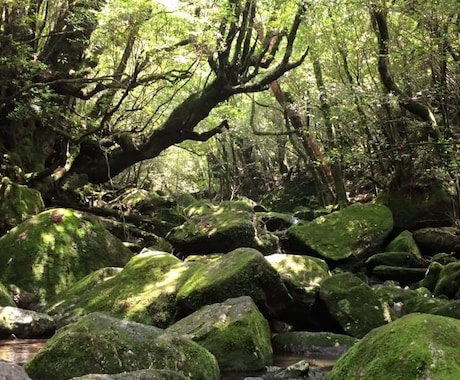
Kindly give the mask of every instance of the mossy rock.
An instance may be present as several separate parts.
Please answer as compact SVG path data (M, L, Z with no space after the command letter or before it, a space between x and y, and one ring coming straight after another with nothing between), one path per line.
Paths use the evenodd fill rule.
M402 310L403 314L419 313L423 313L432 314L435 309L442 307L449 303L449 301L445 299L438 298L432 297L418 296L420 297L413 297L407 300L404 304Z
M430 379L455 379L460 378L460 353L458 349L458 342L460 338L460 321L447 317L424 314L409 314L387 325L373 330L351 348L345 355L340 358L327 378L329 380L357 379L364 380L387 379L415 380Z
M156 369L142 369L142 370L126 372L118 374L91 374L72 378L71 380L186 380L190 379L183 374L179 372L170 370Z
M321 282L330 275L329 269L327 263L321 259L313 257L300 255L280 254L274 254L266 256L267 261L277 270L288 290L294 299L294 303L291 306L301 312L305 312L314 304Z
M119 320L100 313L92 313L75 323L60 329L24 367L27 373L35 380L65 380L78 376L95 373L110 374L133 371L147 368L164 369L182 372L187 378L199 380L204 379L214 380L219 378L219 369L215 357L205 349L191 340L176 334L167 333L158 328L132 322Z
M388 252L406 252L410 253L413 257L421 259L422 257L420 250L415 241L411 232L406 230L402 232L386 246L385 251Z
M347 335L338 334L327 332L293 331L277 334L273 337L272 342L274 352L284 354L322 355L339 357L343 354L359 340Z
M272 362L272 356L271 335L268 323L250 297L244 296L228 299L222 303L207 305L169 327L167 331L178 333L187 336L207 349L216 357L221 371L255 371L262 370Z
M29 217L38 214L44 210L44 203L39 191L20 185L14 183L5 176L0 183L0 236L9 229L19 224Z
M0 307L11 306L15 307L16 305L13 299L5 286L0 282Z
M11 230L5 235L0 238L0 262L7 263L0 268L0 280L7 284L11 283L29 292L37 294L42 302L48 300L60 292L68 288L77 281L95 270L109 266L124 266L132 256L131 252L118 239L108 232L96 218L88 214L69 209L51 209L34 216Z
M271 253L277 250L279 241L278 237L269 233L259 226L254 212L244 201L227 201L218 206L206 205L194 210L192 216L183 224L174 228L165 237L182 256L193 254L226 253L240 247L253 247L265 253ZM191 213L192 205L187 213Z
M413 234L414 239L424 255L427 256L433 256L439 253L453 253L460 254L460 229L456 227L429 227L414 231Z
M440 275L444 266L438 262L434 261L429 265L424 278L421 282L420 285L427 288L428 289L433 293L435 289L440 277Z
M455 263L450 263L444 266L439 273L439 277L434 290L434 295L437 296L443 295L449 298L454 298L456 299L460 298L460 262L453 262Z
M325 279L321 285L320 298L325 304L332 318L341 326L345 333L354 337L361 338L371 330L386 323L384 310L381 302L370 286L354 275L350 273L341 273Z
M256 214L258 219L262 225L264 229L271 232L280 231L284 230L290 227L293 223L293 218L292 214L288 214L275 212L257 212Z
M383 280L393 280L398 282L403 285L413 284L424 279L426 272L427 268L411 268L394 266L382 265L378 265L373 270L373 275Z
M114 317L164 328L172 324L175 320L176 310L175 303L176 295L182 285L201 264L197 263L184 264L170 253L145 250L140 254L133 257L120 272L108 277L100 271L90 274L65 292L59 294L45 310L63 325L86 314L97 311L104 312Z
M318 256L328 261L334 262L350 258L369 255L379 249L381 245L393 228L393 221L391 212L386 206L371 204L367 205L355 204L338 211L318 218L310 222L299 222L288 229L289 246L296 253Z
M393 251L389 252L384 252L373 255L366 260L365 264L367 271L372 272L375 267L382 265L390 266L411 268L412 267L426 267L426 263L421 259L415 256L409 252L400 252Z
M246 295L252 298L261 311L275 314L283 309L292 302L292 298L285 286L280 276L260 252L252 248L238 248L216 260L211 261L198 269L182 287L177 294L177 305L183 315L189 314L208 304L222 302L229 298L233 298Z

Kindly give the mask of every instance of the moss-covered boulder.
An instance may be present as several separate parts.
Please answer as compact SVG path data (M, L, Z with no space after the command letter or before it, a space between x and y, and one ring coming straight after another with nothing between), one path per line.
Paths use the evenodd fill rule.
M424 278L420 283L421 286L425 287L431 291L433 293L439 280L440 275L444 266L438 262L434 261L429 265Z
M321 216L310 222L300 222L291 226L288 230L289 245L294 252L321 257L328 261L336 261L368 255L377 251L393 228L393 221L391 211L385 206L373 204L355 204L325 216Z
M255 371L262 370L272 362L272 350L270 329L268 323L250 297L244 296L236 298L231 298L222 303L207 305L169 327L167 331L178 333L187 336L207 349L216 357L221 371Z
M424 256L433 256L439 253L453 253L460 254L460 229L456 227L428 227L426 228L420 229L413 232L414 239L422 252Z
M361 338L371 330L386 323L384 310L381 302L370 286L356 276L350 273L341 273L330 277L324 280L321 285L320 298L325 304L328 309L330 314L342 328L345 333L354 337Z
M95 217L70 209L51 209L34 216L11 230L0 238L0 262L6 263L0 267L0 280L5 284L12 283L27 291L37 294L42 302L47 300L71 286L77 281L93 271L108 266L124 266L132 255L130 251L101 225Z
M316 355L334 356L338 357L342 355L359 340L347 335L338 334L326 332L292 331L278 334L273 337L272 342L274 352L284 354L288 353L291 354Z
M460 378L460 352L458 348L458 342L460 338L460 321L452 318L423 314L412 314L401 318L387 325L373 330L351 348L345 355L340 358L327 378L329 380L357 379L364 380L387 379L404 379L411 380L434 379L455 379Z
M119 373L120 374L91 374L72 378L71 380L186 380L190 379L180 372L170 370L156 369L142 369L142 370Z
M446 265L441 269L434 291L434 295L437 296L443 295L449 298L460 299L460 262L454 262Z
M264 253L272 253L278 249L278 237L268 232L261 227L252 208L244 202L238 201L228 201L216 206L208 205L196 208L188 220L180 226L173 228L166 237L177 251L182 255L186 256L190 254L226 253L240 247L252 247Z
M263 313L275 314L282 310L292 302L292 298L278 273L270 264L260 252L252 248L238 248L216 260L212 260L196 271L185 283L177 294L177 306L183 315L189 314L208 304L222 302L229 298L233 298L246 295L251 297Z
M0 339L14 336L20 339L25 339L48 338L54 334L55 330L55 323L53 319L46 314L40 313L30 310L26 310L14 307L9 306L5 307L0 307Z
M422 257L420 250L418 246L413 237L412 233L406 230L402 232L386 246L385 251L388 252L405 252L410 253L413 257L421 259Z
M420 296L416 297L413 297L405 301L401 311L405 315L413 313L420 313L433 314L433 310L443 307L449 303L449 301L445 299L438 298L426 296Z
M177 293L182 285L201 264L197 262L184 264L172 254L164 252L144 250L141 254L134 256L121 271L114 273L110 268L95 272L84 278L69 289L56 297L45 310L57 320L60 325L76 320L83 315L97 311L104 312L115 317L164 328L170 325L175 321L176 309L175 305Z
M9 229L19 224L29 217L38 214L44 210L44 205L43 200L39 191L14 183L9 178L3 177L0 186L0 236Z
M0 307L11 306L16 306L16 305L13 299L8 291L4 285L0 282Z
M75 323L60 329L43 347L32 360L25 364L26 372L35 380L64 380L87 374L111 374L148 368L165 369L183 372L189 379L219 379L219 369L215 357L205 349L191 340L176 334L168 333L156 327L116 319L100 313L92 313Z
M400 252L393 251L389 252L384 252L375 254L370 257L365 261L365 265L368 272L372 273L375 267L383 265L390 266L411 268L415 267L422 268L427 267L425 261L420 258L418 258L409 252Z
M317 293L320 287L321 282L330 275L329 269L327 263L321 259L313 257L300 255L280 254L274 254L266 256L267 261L275 268L280 275L289 292L294 299L294 303L290 306L302 314L310 308L315 302Z
M426 268L411 268L394 266L384 265L379 265L374 268L372 274L382 280L393 280L398 282L403 285L413 284L422 280L425 278Z

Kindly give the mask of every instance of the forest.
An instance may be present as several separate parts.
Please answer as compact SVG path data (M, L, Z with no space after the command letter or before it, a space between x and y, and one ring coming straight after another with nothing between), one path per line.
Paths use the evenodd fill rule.
M87 0L76 1L0 0L0 175L20 184L40 190L47 206L56 201L88 204L89 199L102 199L100 195L135 187L175 194L186 192L220 200L244 196L270 202L290 187L319 206L336 205L342 207L355 199L367 199L382 192L405 194L425 193L441 186L457 201L459 169L458 135L460 124L460 13L455 0L422 1L289 1L217 0L213 1Z

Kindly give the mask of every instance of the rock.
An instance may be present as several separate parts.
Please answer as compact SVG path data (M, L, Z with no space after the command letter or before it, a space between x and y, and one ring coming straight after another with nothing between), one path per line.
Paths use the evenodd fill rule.
M54 334L55 328L55 322L50 316L30 310L19 309L19 308L7 306L8 307L0 307L0 338L7 338L11 336L22 339L49 338Z
M414 239L421 250L423 255L428 256L433 256L439 253L449 253L453 252L460 255L460 229L456 227L428 227L426 228L420 229L413 232Z
M207 205L207 207L194 209L190 207L188 213L193 213L187 221L180 226L172 229L166 237L176 250L183 256L193 254L226 253L240 247L251 247L259 250L264 253L274 253L278 248L278 238L260 227L252 207L242 201L227 201L218 206Z
M8 264L0 266L0 280L5 284L13 284L26 291L36 294L41 302L45 302L58 293L68 288L77 281L93 271L108 266L124 266L132 255L122 242L109 233L98 221L95 217L69 209L51 209L34 216L11 230L5 235L0 238L0 262Z
M225 372L234 371L256 371L264 369L267 365L271 364L272 358L271 335L268 323L250 297L243 296L236 298L231 298L222 303L207 305L169 327L166 331L178 333L192 339L210 351L217 359L220 369Z
M5 380L31 380L29 376L27 374L22 367L16 364L1 360L0 361L0 379Z
M264 229L271 232L281 231L286 229L290 227L296 220L296 218L293 218L292 214L281 213L275 212L257 212L257 217L260 221Z
M386 313L388 310L388 315L385 316L386 321L390 321L400 317L403 315L403 308L405 304L409 299L421 297L421 293L417 290L413 290L408 288L402 288L398 285L391 281L387 281L383 284L380 284L373 287L374 292L383 304Z
M444 316L453 318L458 319L460 319L460 300L456 300L452 301L449 301L432 309L430 313L431 314Z
M16 305L13 299L5 286L0 282L0 307L7 306L16 306Z
M380 327L373 330L351 348L345 355L340 358L329 375L327 380L359 379L364 380L387 379L455 379L460 378L460 353L456 344L460 338L460 321L447 317L424 314L412 314L403 317L385 326Z
M401 232L398 236L389 243L385 249L385 252L405 252L409 253L416 258L421 259L422 257L420 250L415 241L411 232L406 230Z
M293 252L309 255L318 256L328 261L334 262L346 259L369 255L376 252L393 228L393 222L390 210L384 206L373 204L366 205L354 204L331 214L319 217L310 222L300 222L292 226L288 230L289 246Z
M0 236L8 230L19 224L29 217L38 214L44 210L44 203L39 191L14 183L8 177L3 177L0 184Z
M372 273L375 267L384 265L385 266L390 266L410 268L414 267L419 268L426 268L426 263L421 259L416 257L409 252L397 252L393 251L391 252L386 252L375 254L370 257L365 261L365 265L368 272Z
M133 257L121 271L117 270L113 272L107 269L95 272L82 279L71 288L56 297L45 310L57 320L60 326L77 320L83 315L97 311L101 311L118 318L161 327L167 327L175 321L176 307L176 295L182 285L201 264L197 262L193 263L183 263L170 253L145 250L141 253Z
M310 367L310 366L307 360L302 360L289 366L280 372L275 376L278 378L284 379L301 378L308 378Z
M330 275L327 263L321 259L308 256L284 254L272 254L265 257L268 262L277 270L294 301L283 314L284 318L297 323L305 319L305 315L309 311L316 301L321 282Z
M13 284L9 284L8 290L13 299L16 306L23 309L34 310L38 310L42 306L39 299L37 295L26 291L20 288Z
M170 370L154 369L145 369L141 370L121 373L117 374L91 374L72 378L71 380L187 380L188 378L183 374L179 372Z
M116 319L100 313L93 313L84 317L78 322L60 329L24 367L27 373L35 380L64 380L88 374L111 374L141 370L146 368L159 369L165 369L184 373L190 379L202 379L217 380L219 376L219 369L215 357L205 349L196 343L184 337L170 333L155 327Z
M341 326L345 333L354 337L361 338L371 330L386 323L384 316L384 311L381 303L376 294L373 292L372 288L356 276L350 273L342 273L330 277L324 280L321 285L320 298L325 304L330 314L338 323Z
M324 332L293 331L274 335L272 340L273 348L276 353L281 353L300 354L308 356L320 356L324 355L328 357L339 357L343 354L358 341L357 339L346 335Z
M412 268L393 266L384 265L380 265L375 267L372 273L379 278L385 280L393 280L398 282L403 285L412 284L417 282L425 278L426 268Z
M250 296L264 315L270 314L274 315L284 309L292 302L292 298L285 286L280 276L260 252L252 248L238 248L216 260L211 261L200 268L186 281L177 294L177 304L180 314L185 316L208 304L222 302L227 299L245 295Z
M426 272L425 277L421 282L420 285L425 287L431 291L432 292L434 292L437 283L438 283L441 272L444 266L438 262L434 261L429 266Z
M439 274L439 278L434 290L434 295L437 296L443 295L449 298L460 299L460 262L454 262L446 265L442 268Z
M407 300L404 304L402 309L402 313L406 315L413 313L423 313L432 314L433 310L439 307L442 307L449 303L449 301L445 299L436 298L432 297L418 296L420 297L414 297Z

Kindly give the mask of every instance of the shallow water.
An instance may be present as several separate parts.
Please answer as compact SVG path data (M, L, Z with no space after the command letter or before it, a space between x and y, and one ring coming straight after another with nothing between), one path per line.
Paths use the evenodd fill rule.
M9 340L0 340L0 360L4 360L18 364L23 364L33 357L40 349L46 341L46 339L13 339Z

